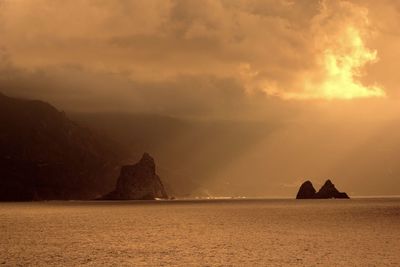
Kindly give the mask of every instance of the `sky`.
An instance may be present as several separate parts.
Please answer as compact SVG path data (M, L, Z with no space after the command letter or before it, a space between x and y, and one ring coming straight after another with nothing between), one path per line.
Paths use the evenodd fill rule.
M248 148L213 175L216 184L223 177L234 177L228 182L233 183L249 173L255 177L251 187L263 182L266 188L274 180L275 188L296 186L304 177L314 177L318 182L331 175L358 194L372 194L379 184L377 194L400 194L398 178L400 171L394 161L399 156L396 132L400 132L400 92L397 87L400 77L397 72L400 61L400 1L348 0L293 1L287 0L150 0L143 1L113 0L82 0L70 1L48 0L0 0L0 90L9 95L41 99L50 102L60 109L72 112L113 112L146 113L208 121L221 120L256 121L281 125L279 130L256 141L257 146ZM356 191L359 184L365 184L365 190Z

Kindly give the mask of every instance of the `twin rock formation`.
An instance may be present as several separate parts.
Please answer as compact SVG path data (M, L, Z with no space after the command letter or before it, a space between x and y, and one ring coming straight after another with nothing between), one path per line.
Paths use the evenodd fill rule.
M329 199L334 198L345 199L349 199L349 196L344 192L339 192L334 185L329 179L325 183L317 193L312 183L309 181L304 182L301 186L298 192L296 199Z
M115 190L100 198L103 200L153 200L158 198L163 199L169 198L168 197L161 181L155 170L155 163L152 157L148 154L144 153L140 161L136 164L123 166L120 173Z

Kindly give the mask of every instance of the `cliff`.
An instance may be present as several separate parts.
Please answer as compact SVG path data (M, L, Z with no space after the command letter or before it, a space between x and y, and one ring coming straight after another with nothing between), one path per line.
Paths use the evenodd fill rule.
M116 150L114 146L110 145L103 139L72 121L64 113L59 111L49 104L41 101L13 98L0 94L0 201L67 199L90 199L109 191L115 182L115 174L116 168L120 163L119 159L120 152Z
M139 162L133 165L122 166L115 190L106 195L101 198L103 200L153 200L157 198L168 198L162 182L156 173L156 169L154 159L148 154L145 152Z

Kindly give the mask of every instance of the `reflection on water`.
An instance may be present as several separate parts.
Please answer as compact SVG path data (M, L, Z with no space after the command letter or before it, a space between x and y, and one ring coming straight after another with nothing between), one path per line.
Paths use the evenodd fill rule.
M89 265L96 266L107 265L122 266L145 265L156 266L163 265L182 266L203 265L266 266L276 265L321 266L369 266L400 265L400 199L355 199L349 200L215 200L152 202L51 202L29 203L0 203L0 263L7 266L24 265Z

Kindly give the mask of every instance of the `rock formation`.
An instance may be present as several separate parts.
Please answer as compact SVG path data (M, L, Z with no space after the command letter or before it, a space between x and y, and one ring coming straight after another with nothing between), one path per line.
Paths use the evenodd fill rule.
M297 194L296 199L327 199L336 198L345 199L349 199L349 196L344 192L339 192L334 185L330 180L327 180L317 193L310 181L308 181L304 182L301 186Z
M155 164L153 159L148 153L144 153L140 161L136 164L123 166L120 173L115 190L106 195L101 198L103 200L153 200L157 198L168 198L163 185L159 177L155 171Z
M307 181L302 184L297 194L296 198L299 199L307 199L314 198L316 191L311 182L307 180Z
M315 195L315 198L320 199L339 198L343 198L347 199L349 198L347 194L343 192L339 192L336 188L334 184L329 180L327 180L323 186L321 188Z

